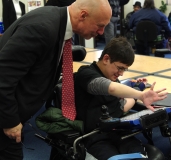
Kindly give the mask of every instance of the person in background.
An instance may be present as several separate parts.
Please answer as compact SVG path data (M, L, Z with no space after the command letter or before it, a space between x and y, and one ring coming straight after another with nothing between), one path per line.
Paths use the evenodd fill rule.
M123 6L129 2L129 0L108 0L112 10L112 16L110 20L110 22L105 28L104 34L106 45L112 38L116 37L117 33L117 26L118 22L120 19L120 7Z
M142 8L141 6L141 2L138 1L137 0L133 6L133 11L128 13L126 16L126 18L124 20L124 25L123 23L124 27L124 35L131 44L134 49L135 49L135 45L132 31L130 31L129 24L130 19L131 17L134 13Z
M87 40L98 35L98 34L102 35L104 31L105 26L109 23L112 12L109 4L107 0L98 0L98 4L96 0L78 0L67 7L48 6L39 8L31 11L15 21L5 32L1 38L0 43L0 119L0 160L22 160L23 156L21 140L23 124L27 121L41 108L51 95L58 80L59 79L62 67L62 53L64 42L72 37L73 32L78 34Z
M133 11L128 13L126 16L126 22L128 27L129 26L129 22L132 15L137 11L140 10L142 7L141 7L141 2L138 1L135 2L135 4L133 5ZM129 28L129 27L128 28Z
M25 4L18 0L2 0L3 12L2 10L3 21L4 27L4 31L6 31L9 26L16 20L22 16L26 13L25 10Z
M142 9L134 13L131 17L129 24L129 28L133 29L134 34L135 33L137 24L141 21L144 20L149 20L155 23L158 29L158 35L162 34L161 33L161 30L163 30L165 31L164 36L165 34L165 38L162 43L156 45L156 49L159 49L166 48L167 39L170 37L171 37L171 27L169 22L168 19L165 14L164 14L160 11L157 9L156 9L155 5L154 0L145 0L144 3L144 5ZM148 55L148 51L145 50L145 46L144 45L136 44L135 43L136 47L136 53L139 54Z
M97 128L97 124L99 123L99 119L102 115L101 110L101 105L106 105L108 108L109 115L115 118L119 118L121 117L132 108L142 107L136 103L136 99L140 99L148 109L154 110L151 104L155 101L161 100L167 98L167 93L162 91L166 88L156 91L153 90L156 83L153 83L149 91L139 91L127 86L119 83L118 77L124 74L133 63L134 61L134 52L130 44L126 38L120 37L118 38L113 38L106 46L102 52L101 56L97 62L94 61L92 64L80 67L74 78L75 94L75 98L77 114L77 120L80 120L84 122L84 130L86 134L92 131ZM85 139L84 144L87 149L88 153L92 154L96 159L101 160L106 160L115 155L121 154L132 153L137 152L142 154L146 157L146 152L140 141L134 137L128 138L123 140L119 139L124 135L122 131L118 132L114 132L110 131L112 132L97 134L93 135ZM146 79L141 78L143 79L139 79L140 82L146 81Z

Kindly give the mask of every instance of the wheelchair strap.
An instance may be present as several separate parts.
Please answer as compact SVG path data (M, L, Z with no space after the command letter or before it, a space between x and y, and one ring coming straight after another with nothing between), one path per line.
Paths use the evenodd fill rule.
M139 153L132 153L130 154L123 154L110 157L108 160L130 160L140 158L146 158L146 157Z

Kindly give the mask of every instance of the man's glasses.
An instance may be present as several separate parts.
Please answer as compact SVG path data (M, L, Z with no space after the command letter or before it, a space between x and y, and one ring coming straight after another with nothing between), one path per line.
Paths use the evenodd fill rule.
M118 66L114 63L115 66L119 72L123 72L128 71L128 68L120 67Z

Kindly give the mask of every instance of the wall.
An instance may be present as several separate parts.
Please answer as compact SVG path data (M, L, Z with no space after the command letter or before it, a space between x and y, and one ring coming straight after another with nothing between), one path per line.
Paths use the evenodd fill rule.
M166 15L167 17L171 11L171 5L167 5L167 9L165 13ZM155 0L156 7L159 8L161 5L161 0ZM166 0L162 0L165 2L166 2Z
M24 3L25 4L26 12L28 12L28 5L27 4L28 0L18 0ZM0 21L2 17L2 0L0 0ZM44 4L44 0L41 0L41 4L43 7Z

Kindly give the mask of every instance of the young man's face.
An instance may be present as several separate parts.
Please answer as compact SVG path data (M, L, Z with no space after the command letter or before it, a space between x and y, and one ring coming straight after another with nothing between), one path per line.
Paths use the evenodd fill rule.
M103 67L102 71L106 78L111 79L109 80L116 81L120 75L121 77L125 71L127 71L129 66L127 66L127 65L120 62L112 62L111 64L110 59L107 55L106 58L104 55L103 64L104 64Z
M130 67L120 62L114 62L109 64L108 63L107 71L107 75L108 77L107 78L113 81L117 81L115 80L118 79L119 76L123 76L123 73L128 70L128 67Z

